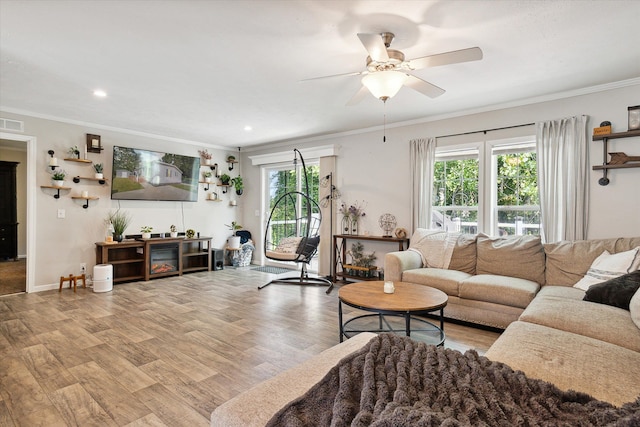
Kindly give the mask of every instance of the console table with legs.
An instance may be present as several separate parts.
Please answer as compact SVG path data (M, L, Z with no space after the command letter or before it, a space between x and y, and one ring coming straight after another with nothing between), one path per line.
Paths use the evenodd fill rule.
M332 281L336 282L337 278L341 277L344 282L346 279L369 280L378 280L378 277L362 277L349 274L343 270L346 263L347 249L347 240L372 241L391 243L394 243L398 245L398 250L401 251L408 249L410 241L408 238L404 238L364 235L350 235L338 234L333 236L333 258ZM341 270L337 270L339 266Z

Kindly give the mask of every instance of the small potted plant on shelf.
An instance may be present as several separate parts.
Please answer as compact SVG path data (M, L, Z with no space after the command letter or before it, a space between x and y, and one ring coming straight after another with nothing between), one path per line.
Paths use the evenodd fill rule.
M238 195L242 195L244 186L243 183L243 178L240 176L238 176L232 179L231 178L231 182L235 188L237 196Z
M206 171L204 172L203 173L204 181L208 183L212 182L211 181L211 178L213 174L211 171Z
M236 249L240 248L240 236L236 236L236 231L243 229L242 225L238 224L237 222L233 221L230 225L226 224L225 224L233 233L231 237L229 237L228 242L228 248L232 249Z
M177 229L175 225L171 225L170 228L170 237L174 238L178 236L178 234Z
M93 165L93 167L95 171L94 177L97 179L103 179L104 175L103 174L103 164L99 163L97 163Z
M153 229L153 227L149 226L145 226L141 227L142 238L145 239L150 239L151 237L151 232Z
M70 147L68 151L70 157L80 159L80 152L77 146L77 145Z
M231 180L231 177L227 174L222 174L220 177L221 184L224 185L229 185Z
M198 152L202 158L204 163L204 165L209 165L211 164L212 154L207 151L209 150L205 149L203 150L199 150Z
M113 227L113 240L120 243L123 239L125 231L131 221L131 216L126 212L122 211L119 209L114 212L110 212L107 218L107 222L110 222Z
M54 171L52 175L52 178L53 186L60 187L64 186L64 181L66 174L65 170L59 169L55 171Z

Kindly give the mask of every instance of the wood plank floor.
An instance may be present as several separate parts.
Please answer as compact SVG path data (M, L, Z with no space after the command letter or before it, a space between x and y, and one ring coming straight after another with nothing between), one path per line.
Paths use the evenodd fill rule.
M338 342L337 289L327 296L324 287L285 285L272 285L258 291L257 286L277 276L244 268L192 274L179 277L116 285L113 292L97 293L80 288L75 295L71 289L0 297L0 426L207 426L211 411L220 404L263 380L307 359ZM446 346L463 351L473 347L483 354L499 335L495 332L447 323L445 329L447 336ZM347 316L356 314L354 310L346 309Z

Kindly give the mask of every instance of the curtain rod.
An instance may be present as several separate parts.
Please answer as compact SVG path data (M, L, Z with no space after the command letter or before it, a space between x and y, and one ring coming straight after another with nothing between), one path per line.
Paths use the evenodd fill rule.
M528 126L535 125L535 123L525 123L527 124L523 124L503 127L497 128L487 129L483 130L466 132L446 135L438 136L435 138L441 138L457 136L473 134L478 133L482 133L486 134L487 132L515 128Z

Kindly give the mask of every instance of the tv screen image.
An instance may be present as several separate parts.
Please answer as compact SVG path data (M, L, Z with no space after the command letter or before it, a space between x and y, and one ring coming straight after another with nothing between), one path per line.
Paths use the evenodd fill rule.
M200 158L133 148L114 146L113 151L113 167L111 187L111 198L115 200L185 201L197 202Z

